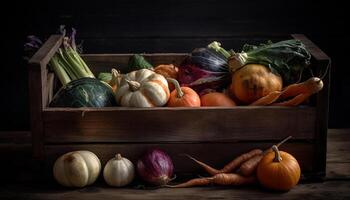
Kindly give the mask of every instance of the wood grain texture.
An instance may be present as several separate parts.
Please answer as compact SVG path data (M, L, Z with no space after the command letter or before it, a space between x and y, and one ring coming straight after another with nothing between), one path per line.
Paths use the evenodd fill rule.
M88 150L95 153L100 159L103 167L108 160L112 158L118 153L129 159L136 164L138 158L140 158L145 151L149 149L156 148L162 149L168 153L174 162L175 173L184 174L207 174L199 166L189 159L181 154L188 154L217 168L221 168L236 157L254 148L260 148L264 150L272 146L275 143L191 143L185 144L181 143L173 144L151 143L147 144L141 144L129 143L127 144L97 144L81 145L77 144L63 145L46 145L45 147L46 157L51 159L47 162L50 173L54 162L59 156L71 151L80 150ZM294 155L300 164L303 173L309 173L313 171L313 145L309 143L288 143L283 145L280 149L288 152Z
M309 199L318 199L322 200L337 199L350 199L350 181L331 181L329 182L310 184L300 184L288 192L282 193L274 192L265 190L258 186L242 187L216 187L180 188L143 189L127 188L112 188L103 183L80 189L69 189L61 187L56 184L27 184L25 185L11 184L6 185L0 188L0 197L2 200L23 199L50 200L60 200L64 199L89 200L97 199L112 200L116 199L121 200L133 199L138 200L152 200L163 199L171 200L186 199L190 200L205 199L209 200L218 199L235 199L239 200L243 199L260 200L274 200L281 199L286 200Z
M49 62L52 57L60 46L63 38L62 35L52 35L34 55L29 61L29 64L37 64L33 66L41 66L43 70Z
M51 143L88 142L163 142L214 141L257 141L272 140L276 141L282 139L287 136L291 135L296 139L306 139L310 140L314 139L315 119L315 109L311 107L285 108L284 107L245 107L223 108L145 108L147 109L128 108L78 109L62 109L54 108L46 109L43 113L45 136L45 142Z
M43 159L44 151L43 153L44 147L44 139L43 120L42 116L43 102L43 90L42 73L40 64L33 63L29 70L29 77L28 82L29 86L30 110L30 120L32 137L33 151L33 157L39 159Z
M327 140L328 120L329 108L330 84L330 72L331 62L329 57L311 41L305 36L300 34L295 34L291 36L303 42L307 49L311 54L313 58L313 66L315 67L318 75L323 78L323 83L324 85L322 90L317 94L316 99L317 99L316 104L316 127L315 131L316 137L316 141L315 150L316 148L315 161L317 163L313 164L319 169L315 171L322 171L325 173L326 168L326 164Z

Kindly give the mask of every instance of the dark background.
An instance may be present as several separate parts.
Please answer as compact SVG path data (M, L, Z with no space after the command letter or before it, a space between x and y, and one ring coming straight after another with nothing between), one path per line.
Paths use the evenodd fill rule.
M1 112L2 116L0 130L29 130L29 114L27 68L26 63L22 60L23 50L26 35L34 34L46 39L50 34L55 33L60 24L65 24L69 27L72 26L78 29L78 39L84 41L84 53L91 53L181 52L188 52L196 47L203 46L214 40L218 40L227 48L237 49L246 42L253 43L258 43L267 39L278 40L284 39L290 33L303 33L332 58L332 71L329 128L349 128L347 113L350 111L349 100L350 79L346 77L349 72L348 59L348 50L349 38L346 34L345 28L348 23L345 19L348 11L345 1L329 1L325 2L297 0L292 1L230 0L177 0L147 1L123 0L110 2L101 0L91 3L74 1L20 2L9 2L13 5L2 6L1 17L3 21L2 35L3 52L1 65Z

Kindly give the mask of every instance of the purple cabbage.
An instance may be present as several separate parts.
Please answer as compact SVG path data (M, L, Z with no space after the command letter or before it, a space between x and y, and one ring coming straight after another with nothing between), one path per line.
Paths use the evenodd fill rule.
M190 87L196 91L200 95L202 95L209 91L220 91L226 87L230 82L230 75L227 61L227 57L211 48L207 47L208 48L198 48L192 51L190 55L185 59L179 67L178 79L181 85L184 86Z

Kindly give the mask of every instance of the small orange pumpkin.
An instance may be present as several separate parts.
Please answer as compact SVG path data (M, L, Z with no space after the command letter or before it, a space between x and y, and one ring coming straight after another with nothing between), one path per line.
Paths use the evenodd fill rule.
M298 162L292 155L288 153L283 151L279 151L277 145L272 145L272 151L266 154L259 163L257 170L257 176L260 183L265 187L269 189L283 191L287 191L294 187L298 182L300 178L301 172Z
M162 75L166 78L170 78L177 79L178 75L178 68L172 64L161 64L163 65L158 65L158 66L154 68L154 72L155 72ZM174 85L170 82L168 80L168 84L170 91L171 91L175 89Z
M214 106L229 107L236 106L236 103L232 100L226 95L224 93L216 92L212 92L205 94L201 96L201 106Z
M234 72L232 76L232 82L230 86L230 90L233 95L240 101L245 104L249 104L275 91L281 91L282 87L282 78L278 75L271 72L271 70L263 65L257 64L247 64L240 69Z
M174 84L175 86L175 90L172 91L167 105L170 107L200 107L201 103L199 95L192 89L188 87L180 87L180 86L177 80L169 78L167 80Z

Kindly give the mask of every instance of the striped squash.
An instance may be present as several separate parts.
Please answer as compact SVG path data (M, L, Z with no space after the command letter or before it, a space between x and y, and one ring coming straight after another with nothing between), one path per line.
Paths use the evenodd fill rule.
M116 100L119 105L126 107L158 107L162 106L166 104L169 98L170 94L167 81L165 77L150 70L146 69L139 69L141 70L134 71L124 75L116 92Z

